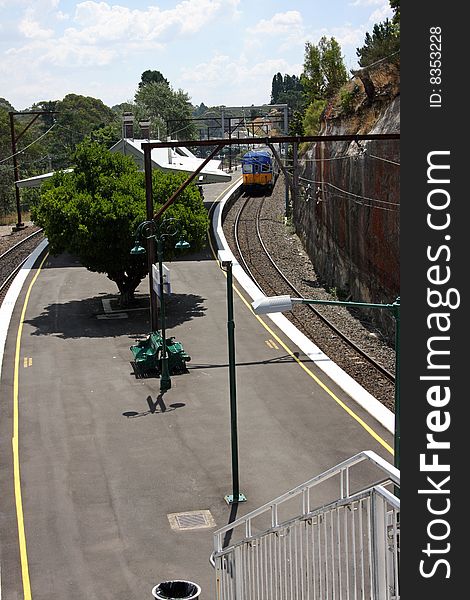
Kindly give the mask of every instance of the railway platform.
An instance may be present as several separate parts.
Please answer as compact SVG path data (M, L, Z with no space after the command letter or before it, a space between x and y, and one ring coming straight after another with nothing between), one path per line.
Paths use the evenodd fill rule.
M158 377L135 377L130 346L149 333L148 282L143 280L137 291L138 305L124 312L115 306L116 288L104 275L87 272L73 256L46 257L40 268L29 273L15 304L6 341L1 380L0 445L0 532L1 598L97 600L143 600L150 597L153 586L164 580L185 579L202 586L201 600L216 598L214 572L209 560L215 530L356 453L370 448L392 463L393 436L354 401L273 323L252 314L249 296L237 285L234 302L240 490L248 501L230 507L223 498L232 492L228 363L226 278L210 249L165 263L171 271L172 294L167 303L167 333L182 342L191 359L187 373L172 376L172 388L161 395ZM206 203L217 202L226 184L214 184L204 189ZM357 475L367 481L368 472Z

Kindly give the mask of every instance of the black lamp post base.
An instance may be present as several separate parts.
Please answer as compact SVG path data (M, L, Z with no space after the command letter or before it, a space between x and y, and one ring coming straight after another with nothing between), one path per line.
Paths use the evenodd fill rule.
M233 494L227 495L224 498L227 504L231 505L235 503L237 503L246 502L247 500L246 496L242 493L239 493L238 497L238 501Z

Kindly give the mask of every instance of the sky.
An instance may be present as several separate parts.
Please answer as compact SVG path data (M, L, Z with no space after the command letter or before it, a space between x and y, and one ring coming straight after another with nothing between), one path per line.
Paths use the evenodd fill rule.
M132 100L142 73L148 69L161 71L173 88L187 91L193 104L245 106L269 103L272 78L276 73L301 75L306 41L317 44L321 36L334 37L340 44L347 69L357 67L356 48L363 45L365 33L372 30L374 24L392 16L388 0L156 0L77 1L73 0L0 0L0 96L8 100L16 110L23 110L42 100L61 100L68 92L99 98L109 106Z

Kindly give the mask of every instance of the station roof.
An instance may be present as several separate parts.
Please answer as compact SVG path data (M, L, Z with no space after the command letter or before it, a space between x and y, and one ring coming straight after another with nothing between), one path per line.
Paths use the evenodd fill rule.
M197 157L186 147L178 147L174 148L156 148L152 150L151 155L153 168L166 172L182 172L188 174L193 173L204 160ZM144 170L144 153L140 145L145 142L159 143L159 140L123 138L110 148L110 152L118 152L132 157L138 165L139 169ZM220 168L220 161L211 160L201 172L197 179L197 183L204 184L230 181L231 177ZM40 187L42 183L54 175L54 171L14 182L21 188L29 188ZM67 172L73 172L72 168L63 170Z
M184 172L188 174L193 173L204 160L197 157L186 147L176 147L174 148L153 148L151 152L152 167L167 172ZM112 152L121 152L122 154L132 156L142 170L144 169L144 153L141 147L142 143L160 143L159 140L123 138L109 149ZM203 184L230 181L231 177L220 169L221 163L217 160L211 160L201 172L197 179L198 183Z

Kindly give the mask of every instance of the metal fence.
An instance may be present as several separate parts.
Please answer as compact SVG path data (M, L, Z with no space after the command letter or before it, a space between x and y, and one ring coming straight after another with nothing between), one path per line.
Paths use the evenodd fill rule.
M393 485L395 492L399 484L399 472L372 452L363 452L258 509L216 532L214 537L215 547L213 557L216 569L217 600L399 600L399 522L400 502L396 495L386 487ZM352 493L350 489L350 468L364 461L373 462L387 477L379 483ZM340 479L340 498L319 508L310 510L311 490L335 475ZM279 515L283 504L291 502L294 497L300 501L299 515L279 523ZM223 548L224 535L239 528L243 531L243 538L230 546ZM268 515L272 525L263 531L254 532L255 521Z

